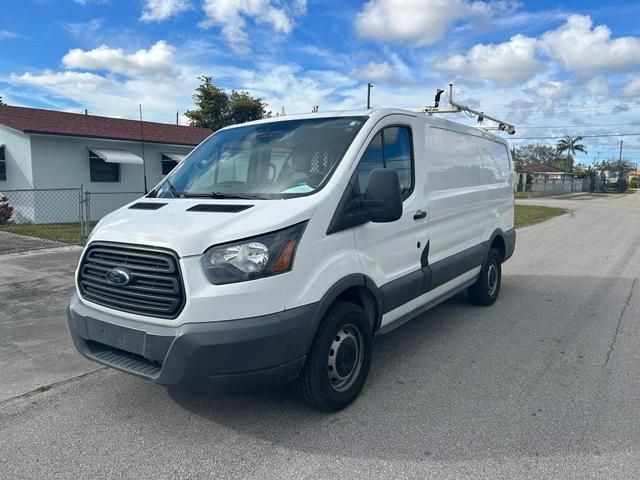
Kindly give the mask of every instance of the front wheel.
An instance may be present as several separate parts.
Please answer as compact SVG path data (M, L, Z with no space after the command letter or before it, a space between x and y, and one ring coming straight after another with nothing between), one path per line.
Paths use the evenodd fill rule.
M373 347L373 333L364 311L360 306L350 302L339 301L329 309L316 335L302 372L296 383L296 390L305 403L319 410L332 412L341 410L353 402L363 388L370 366Z
M468 288L468 292L471 302L480 305L488 306L493 304L496 300L500 291L501 281L501 258L499 252L495 249L490 249L486 260L481 269L480 275L475 283Z

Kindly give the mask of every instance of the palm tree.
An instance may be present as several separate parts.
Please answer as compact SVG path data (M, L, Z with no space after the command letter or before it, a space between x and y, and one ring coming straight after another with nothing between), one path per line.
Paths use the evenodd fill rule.
M556 143L556 151L561 154L566 152L567 156L566 161L568 170L570 166L570 158L578 152L587 153L587 150L584 144L579 143L583 138L582 136L572 137L566 135Z

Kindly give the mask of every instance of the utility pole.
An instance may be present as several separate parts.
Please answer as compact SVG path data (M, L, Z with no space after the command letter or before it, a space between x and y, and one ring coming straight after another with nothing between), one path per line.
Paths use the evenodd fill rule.
M143 105L139 104L140 120L141 140L142 152L143 168L144 188L145 196L148 192L147 180L146 169L145 154L144 133L144 129L142 111L142 106Z
M619 162L622 162L622 152L623 144L623 140L621 140L620 143L619 160Z
M367 89L367 109L371 109L371 89L373 88L373 84L369 83L368 82Z
M176 125L179 125L179 111L176 111Z

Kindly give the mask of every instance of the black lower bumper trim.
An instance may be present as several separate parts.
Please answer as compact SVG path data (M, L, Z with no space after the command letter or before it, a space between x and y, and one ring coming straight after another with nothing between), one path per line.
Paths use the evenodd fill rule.
M505 232L505 257L503 261L505 261L510 258L513 254L515 250L516 236L516 229L510 229Z
M280 384L295 379L302 369L310 340L314 333L313 320L317 303L265 316L229 321L184 324L178 327L171 327L141 324L96 310L85 305L74 295L69 306L68 317L69 328L76 348L90 360L166 385L181 384L211 384L222 387L242 388L246 385L267 386Z

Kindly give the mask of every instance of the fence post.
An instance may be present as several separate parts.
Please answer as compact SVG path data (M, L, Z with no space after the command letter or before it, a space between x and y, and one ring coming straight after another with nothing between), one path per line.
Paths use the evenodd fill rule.
M86 234L84 225L83 216L83 186L81 183L78 193L79 216L80 238L80 243L83 244L85 243Z
M84 224L85 234L83 239L83 243L86 243L90 232L90 221L91 217L90 212L90 192L85 190L84 195Z

